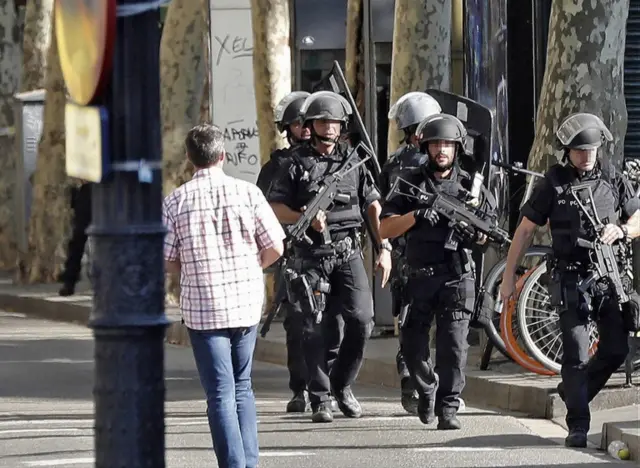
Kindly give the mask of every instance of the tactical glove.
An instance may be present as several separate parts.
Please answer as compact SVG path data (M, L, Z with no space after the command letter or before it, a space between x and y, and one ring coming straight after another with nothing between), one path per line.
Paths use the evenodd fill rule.
M432 226L435 226L438 222L440 218L439 214L434 210L430 208L423 208L415 211L415 217L418 218L423 219L427 222Z

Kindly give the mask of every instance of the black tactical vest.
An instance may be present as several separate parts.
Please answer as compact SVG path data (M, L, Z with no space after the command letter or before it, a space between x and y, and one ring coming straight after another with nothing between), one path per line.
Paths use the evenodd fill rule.
M272 153L269 161L263 165L257 179L256 184L265 195L266 196L271 185L274 179L278 174L280 170L286 162L291 156L291 151L290 147L285 149L277 149Z
M619 212L617 208L619 204L618 195L612 184L613 179L612 168L604 170L596 169L597 173L579 179L576 172L573 168L558 164L551 167L546 175L554 190L554 197L549 218L553 249L556 259L572 262L578 262L585 261L588 257L588 251L576 245L578 237L589 238L588 233L591 226L589 220L580 208L571 192L571 187L584 184L588 185L591 189L598 217L603 224L616 224L619 219ZM588 201L585 197L581 201L583 205L588 206Z
M336 231L360 227L363 222L360 205L359 190L361 170L356 169L343 178L338 185L338 192L344 200L340 202L335 202L327 213L327 221L330 231ZM297 195L301 205L308 203L315 196L316 192L314 185L325 176L334 172L339 168L346 153L342 152L332 155L319 155L309 147L309 150L296 152L293 157L296 163L300 165L302 176L298 182L299 186L299 191Z
M416 148L410 145L405 145L389 157L389 159L382 169L384 182L381 182L383 194L383 196L386 196L397 177L408 170L408 169L417 168L425 164L428 159L427 155L421 152Z
M454 252L443 248L451 229L448 219L442 216L436 226L430 226L426 221L420 220L405 235L407 243L405 253L410 266L421 267L425 265L451 263ZM471 181L470 175L455 165L449 178L438 181L434 180L425 167L413 172L419 174L417 181L414 176L410 182L427 192L431 193L440 192L459 198L461 190L469 190ZM419 208L417 202L410 210ZM463 248L461 243L459 249ZM403 191L408 190L403 187Z

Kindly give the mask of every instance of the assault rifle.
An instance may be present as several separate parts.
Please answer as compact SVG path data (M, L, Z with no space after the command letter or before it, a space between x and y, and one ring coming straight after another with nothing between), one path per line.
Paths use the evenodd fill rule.
M469 235L473 235L477 232L484 234L490 242L501 244L510 243L508 233L497 226L494 220L489 219L482 211L468 205L454 197L447 194L441 193L432 194L427 192L415 185L398 176L394 182L389 193L394 193L412 198L417 200L427 208L431 208L439 214L449 219L452 232L463 231ZM398 187L401 182L409 186L416 193L409 193L401 192Z
M357 144L346 157L335 172L327 175L314 185L315 196L306 206L304 211L296 223L285 228L286 233L285 246L285 255L278 274L287 275L287 266L291 250L296 244L303 242L311 246L313 242L306 233L320 211L327 211L334 202L346 203L350 201L348 196L338 191L338 184L344 177L364 164L371 156L370 154L356 162L361 144ZM260 331L261 336L265 337L269 330L272 322L279 312L282 305L287 298L287 278L282 278L276 291L272 306ZM324 245L331 244L330 230L326 226L322 232Z
M356 147L352 149L336 171L327 175L315 185L316 195L306 206L304 211L296 223L286 228L287 236L285 240L285 248L289 249L296 243L303 241L309 245L313 244L311 240L307 235L306 232L320 211L327 211L334 201L342 201L343 195L339 193L337 189L339 183L344 177L364 164L371 158L370 154L356 162L355 161L358 157L358 151L362 146L360 142ZM328 226L322 231L324 244L329 244L331 240Z
M591 224L589 231L593 241L589 241L583 238L577 238L577 245L590 250L593 267L588 277L581 281L577 288L583 293L587 292L591 286L601 280L605 280L616 296L619 303L629 302L629 296L625 290L618 263L618 257L612 245L605 244L600 239L600 234L605 226L598 216L590 184L582 184L571 187L571 194ZM581 200L580 194L587 192L586 199Z
M278 287L275 292L271 307L263 324L260 330L260 335L264 338L270 330L271 324L276 316L278 315L283 304L287 298L287 294L285 282L281 278L278 282ZM284 262L275 274L282 275L286 267Z

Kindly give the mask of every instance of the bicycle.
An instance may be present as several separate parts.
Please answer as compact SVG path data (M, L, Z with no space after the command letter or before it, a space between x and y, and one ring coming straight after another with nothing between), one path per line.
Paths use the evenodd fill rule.
M481 370L487 370L493 347L509 359L514 359L508 351L500 331L500 319L502 310L499 299L499 290L503 274L506 267L507 259L503 258L494 265L488 272L478 292L478 296L480 303L477 307L488 307L493 310L492 321L484 328L488 339L480 365ZM528 200L533 190L536 180L544 176L544 174L524 169L522 163L509 164L498 162L492 162L493 165L511 172L530 176L526 186L524 195L520 207ZM527 249L523 257L523 262L530 261L539 257L544 257L551 252L550 246L534 245ZM519 276L525 273L526 269L539 263L535 262L530 266L521 264L516 271Z

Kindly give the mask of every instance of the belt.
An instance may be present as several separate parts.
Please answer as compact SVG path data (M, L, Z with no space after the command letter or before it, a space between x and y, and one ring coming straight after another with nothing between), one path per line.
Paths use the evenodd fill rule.
M306 248L296 247L295 251L297 255L316 257L340 257L345 255L349 256L358 249L359 244L355 236L349 236L337 241L332 242L324 246L313 246Z
M456 269L452 265L446 264L437 264L435 265L431 265L427 267L417 268L406 267L406 275L410 278L421 278L452 274L456 274Z

